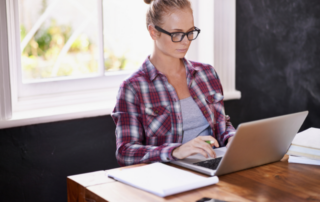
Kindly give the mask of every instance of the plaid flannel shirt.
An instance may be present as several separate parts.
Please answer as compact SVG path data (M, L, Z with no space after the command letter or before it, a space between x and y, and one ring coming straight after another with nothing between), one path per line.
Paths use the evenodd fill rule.
M155 68L149 59L150 54L140 68L122 83L118 92L116 105L111 115L116 125L115 136L116 134L116 157L118 162L121 166L141 163L161 161L166 162L176 159L172 156L172 152L176 147L180 146L183 138L183 122L179 99L175 90L164 75ZM190 94L207 120L213 132L213 137L217 139L220 146L225 146L228 138L234 135L235 130L230 121L229 116L225 115L223 100L223 90L218 76L212 65L190 61L182 57L186 69L187 83Z

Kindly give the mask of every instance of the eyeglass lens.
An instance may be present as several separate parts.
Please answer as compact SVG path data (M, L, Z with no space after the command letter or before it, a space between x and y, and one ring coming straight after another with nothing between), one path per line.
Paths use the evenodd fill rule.
M172 35L172 39L174 42L178 42L182 40L184 36L184 33L176 33ZM193 40L196 39L197 35L198 37L198 31L194 30L190 32L188 32L187 36L189 40Z

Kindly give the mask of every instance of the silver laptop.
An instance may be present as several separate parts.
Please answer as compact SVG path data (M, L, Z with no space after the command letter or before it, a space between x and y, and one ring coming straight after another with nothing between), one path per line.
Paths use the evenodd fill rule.
M290 145L301 126L309 111L304 111L302 112L271 118L245 123L239 125L236 132L233 140L227 149L224 147L214 149L217 155L216 158L206 158L200 154L193 155L181 160L171 161L171 163L206 174L212 176L217 175L217 176L269 163L281 160L288 150Z

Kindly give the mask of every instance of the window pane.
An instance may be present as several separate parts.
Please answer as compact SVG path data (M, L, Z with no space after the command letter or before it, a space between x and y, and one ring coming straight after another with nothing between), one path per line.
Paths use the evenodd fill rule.
M152 50L153 42L146 27L146 12L148 7L149 6L142 1L132 0L103 0L104 41L104 56L106 73L112 71L124 70L137 69L151 52Z
M68 76L91 76L98 72L98 17L97 0L19 0L19 10L21 35L22 71L24 81L32 81L41 79Z

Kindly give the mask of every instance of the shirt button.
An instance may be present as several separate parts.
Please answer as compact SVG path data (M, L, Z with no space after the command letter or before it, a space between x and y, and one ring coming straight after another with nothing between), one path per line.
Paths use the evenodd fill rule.
M206 112L208 111L203 111L204 114L208 113Z
M156 109L155 113L158 114L158 111Z
M197 96L192 97L195 99L197 99Z

